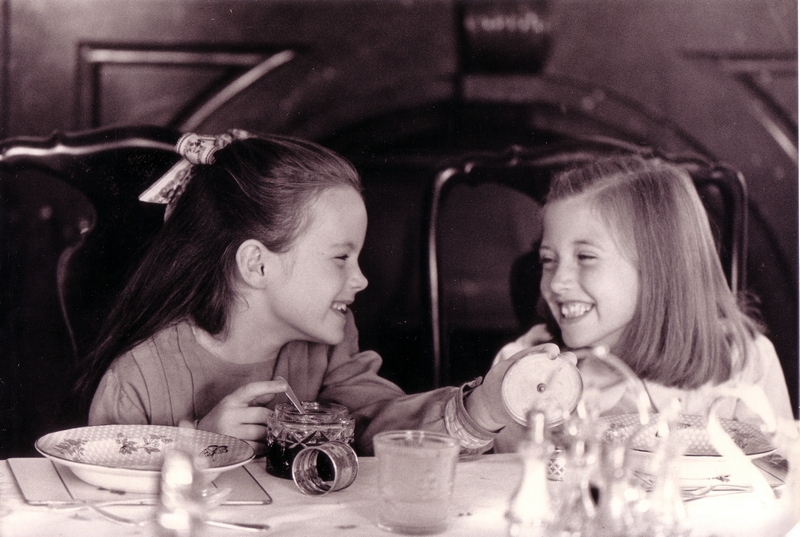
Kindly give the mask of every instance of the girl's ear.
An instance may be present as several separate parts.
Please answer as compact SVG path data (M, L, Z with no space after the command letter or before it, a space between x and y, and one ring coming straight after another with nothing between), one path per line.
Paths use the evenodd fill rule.
M267 281L267 264L270 253L266 247L261 242L254 239L248 239L241 244L237 250L236 259L237 267L240 277L248 284L257 288L261 288L265 286Z

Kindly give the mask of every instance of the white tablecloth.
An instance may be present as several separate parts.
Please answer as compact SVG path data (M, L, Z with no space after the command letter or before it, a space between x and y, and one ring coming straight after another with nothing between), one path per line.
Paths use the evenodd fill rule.
M362 457L359 462L359 473L352 487L323 496L315 497L303 495L290 480L279 479L266 474L263 460L255 460L247 466L273 499L273 504L261 506L222 506L213 510L209 517L216 519L268 523L271 527L265 536L369 536L392 535L376 528L376 464L372 457ZM507 536L507 529L504 513L521 476L521 465L515 455L487 455L458 463L450 527L444 536ZM44 506L31 506L25 502L7 462L0 460L0 536L37 536L89 537L153 535L153 526L135 527L119 525L102 518L91 510L62 511ZM762 537L799 535L794 517L797 510L786 493L774 508L769 508L750 493L707 498L690 502L686 506L694 528L693 536L738 537ZM144 506L118 506L106 508L117 514L138 519L147 518L155 508ZM206 536L259 535L207 526ZM548 485L556 491L560 484L551 481Z

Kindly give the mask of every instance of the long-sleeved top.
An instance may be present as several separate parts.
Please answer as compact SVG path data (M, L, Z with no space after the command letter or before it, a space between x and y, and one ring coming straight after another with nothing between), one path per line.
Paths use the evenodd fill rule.
M763 335L759 335L751 341L747 361L735 371L729 380L717 385L711 382L694 389L686 389L678 387L668 387L656 382L646 380L641 382L656 412L668 409L674 398L680 400L680 413L706 417L713 402L730 389L746 386L759 386L763 391L776 419L790 422L794 419L785 378L779 359L771 341ZM597 360L585 357L577 363L583 382L584 402L601 417L637 412L635 393L617 371ZM716 414L721 418L734 419L758 424L762 421L758 414L748 407L742 399L726 396L721 401ZM495 441L495 451L510 451L515 449L524 433L521 426L513 424L502 431ZM740 357L735 355L733 364L738 364ZM507 356L514 348L502 354Z
M359 352L357 331L352 315L348 313L344 341L336 346L302 341L290 342L282 348L274 366L261 363L237 364L224 361L212 355L199 344L189 323L184 321L164 329L115 359L104 375L94 395L89 414L89 425L116 424L148 424L176 426L182 421L193 422L202 418L227 395L249 382L271 380L278 376L285 378L301 400L337 403L346 406L355 420L355 449L362 454L372 454L372 436L378 432L391 429L422 429L444 433L460 438L463 452L481 452L491 448L493 434L480 428L466 413L463 400L465 387L446 387L423 393L407 395L396 385L378 375L381 359L377 353L370 351ZM265 406L270 408L288 400L281 394Z

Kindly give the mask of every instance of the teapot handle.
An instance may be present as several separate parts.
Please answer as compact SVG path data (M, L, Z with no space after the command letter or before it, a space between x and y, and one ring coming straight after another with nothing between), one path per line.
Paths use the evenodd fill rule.
M774 493L763 474L750 460L723 428L717 415L717 410L724 399L732 397L741 400L763 420L765 432L772 435L777 429L776 419L766 395L759 386L749 385L745 386L727 387L720 390L719 395L710 406L708 414L708 423L707 428L711 444L720 454L743 472L752 485L757 496L767 505L774 505L776 500Z
M598 346L591 349L591 352L594 357L611 367L621 374L626 383L626 386L632 389L634 395L641 426L649 425L651 418L651 413L657 413L657 410L650 397L641 380L630 367L624 361L614 354L612 354L606 346Z

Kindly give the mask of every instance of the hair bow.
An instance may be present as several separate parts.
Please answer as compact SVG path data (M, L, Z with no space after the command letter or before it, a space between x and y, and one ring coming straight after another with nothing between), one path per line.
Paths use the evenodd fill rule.
M192 165L209 165L215 162L214 153L225 147L233 141L253 137L246 131L238 129L232 129L223 134L215 135L203 135L191 133L183 134L176 144L176 150L183 158L174 165L160 178L139 196L140 201L151 203L172 205L183 192L191 176ZM165 219L171 211L169 206Z

